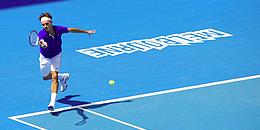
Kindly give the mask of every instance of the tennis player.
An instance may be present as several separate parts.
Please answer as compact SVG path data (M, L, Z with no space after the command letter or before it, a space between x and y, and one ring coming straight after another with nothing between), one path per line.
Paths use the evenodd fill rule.
M83 30L75 28L70 28L62 26L59 26L53 25L52 17L50 13L42 13L39 17L39 19L42 25L43 29L39 32L38 37L39 35L40 55L39 59L40 63L40 67L42 75L44 80L52 80L51 87L51 97L50 102L47 109L53 111L55 106L56 98L58 91L59 81L60 83L60 88L61 92L64 92L68 86L68 81L70 76L69 73L63 73L59 72L61 66L62 48L62 41L61 37L63 33L73 32L74 33L80 33L93 34L97 32L94 30Z

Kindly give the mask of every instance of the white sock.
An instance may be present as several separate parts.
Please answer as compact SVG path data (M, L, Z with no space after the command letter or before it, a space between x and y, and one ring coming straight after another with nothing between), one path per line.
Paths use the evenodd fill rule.
M54 107L56 100L57 93L51 93L51 98L50 102L48 106L53 106Z
M62 73L58 73L58 80L62 80L64 76Z

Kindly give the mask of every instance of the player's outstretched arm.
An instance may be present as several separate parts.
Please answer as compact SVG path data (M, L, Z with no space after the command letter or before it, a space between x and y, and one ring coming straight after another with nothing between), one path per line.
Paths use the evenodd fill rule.
M81 33L94 34L96 33L96 30L83 30L75 28L68 28L69 32L76 33Z

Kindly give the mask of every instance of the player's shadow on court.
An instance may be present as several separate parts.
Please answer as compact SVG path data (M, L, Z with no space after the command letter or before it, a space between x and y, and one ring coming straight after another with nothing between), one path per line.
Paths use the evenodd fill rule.
M68 95L63 98L57 100L56 102L63 103L61 104L66 104L72 106L77 106L90 104L92 102L88 102L76 100L72 100L72 98L81 96L79 95ZM74 111L74 110L76 111L78 115L82 117L82 120L74 125L78 126L82 125L86 123L88 118L84 113L84 110L78 108L74 108L72 109L65 110L61 111L53 112L50 113L54 116L58 116L62 113L70 111ZM81 107L81 108L88 109L93 109L102 107L112 104L120 103L131 102L131 100L126 100L128 101L112 102L102 104L94 105L90 105L85 107Z

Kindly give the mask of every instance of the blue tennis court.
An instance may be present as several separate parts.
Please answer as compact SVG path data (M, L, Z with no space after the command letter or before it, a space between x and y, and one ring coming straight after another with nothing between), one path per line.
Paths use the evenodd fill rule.
M2 37L1 60L0 66L2 74L0 80L1 89L0 128L8 130L32 130L37 129L46 130L129 130L209 130L260 130L260 87L260 47L259 43L260 25L256 22L260 19L259 10L260 2L251 0L246 2L242 1L221 0L203 1L175 1L165 0L121 1L117 0L109 1L60 0L35 2L35 1L17 3L15 0L8 2L0 2L1 29L0 33ZM71 76L68 89L64 92L59 92L56 102L55 111L51 112L47 110L50 94L51 81L43 81L41 75L39 67L39 48L30 46L28 42L28 35L31 30L41 30L42 26L37 17L43 12L50 12L53 16L54 25L59 25L87 29L96 29L97 33L89 37L88 35L71 33L63 35L62 72L69 72ZM115 86L110 86L107 82L112 79L116 81Z

